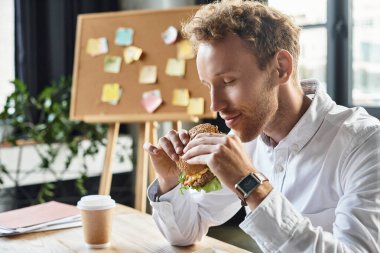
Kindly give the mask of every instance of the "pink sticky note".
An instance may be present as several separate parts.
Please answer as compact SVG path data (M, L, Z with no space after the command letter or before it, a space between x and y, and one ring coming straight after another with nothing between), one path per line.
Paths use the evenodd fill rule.
M142 104L146 110L147 111L150 113L152 113L162 104L163 100L162 101L160 90L152 90L143 93Z

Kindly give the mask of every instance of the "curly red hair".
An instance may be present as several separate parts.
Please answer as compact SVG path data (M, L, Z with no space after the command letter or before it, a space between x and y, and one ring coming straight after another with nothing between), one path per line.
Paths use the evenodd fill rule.
M293 57L293 76L296 80L297 72L298 60L300 52L299 38L300 28L292 22L292 18L271 7L269 7L258 2L238 0L223 0L202 6L191 19L182 25L182 34L191 41L196 49L200 43L207 43L215 41L221 41L230 33L236 34L245 41L256 57L260 68L264 70L269 62L280 49L286 49Z

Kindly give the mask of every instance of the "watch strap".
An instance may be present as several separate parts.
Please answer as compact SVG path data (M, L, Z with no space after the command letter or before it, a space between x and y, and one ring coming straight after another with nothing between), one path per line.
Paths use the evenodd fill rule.
M258 180L259 184L255 189L265 182L265 181L269 181L267 177L263 174L261 172L255 171L257 172L252 172L245 177L242 178L239 182L240 182L245 178L249 176L252 176ZM244 194L235 186L236 191L237 189L238 194L237 194L239 198L241 201L241 205L243 206L247 206L247 204L246 199L249 195L245 197L244 198Z

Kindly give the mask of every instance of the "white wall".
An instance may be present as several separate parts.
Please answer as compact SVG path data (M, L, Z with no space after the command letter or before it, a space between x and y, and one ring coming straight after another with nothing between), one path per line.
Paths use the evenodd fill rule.
M195 0L119 0L122 9L128 10L137 9L162 9L178 7L183 6L195 5Z
M1 0L0 3L0 67L0 112L2 111L6 98L12 91L9 81L15 79L14 42L14 0Z
M83 171L83 162L85 161L88 167L88 176L96 176L100 175L102 171L105 152L105 147L103 146L99 147L99 153L93 157L87 157L85 160L80 154L78 158L75 158L66 172L64 166L66 158L67 148L62 147L56 160L52 167L45 171L38 168L40 161L36 148L43 151L46 150L46 145L42 144L38 145L29 145L14 147L0 148L0 162L4 164L10 174L9 176L3 175L4 184L0 186L0 188L13 187L15 186L15 180L17 180L20 186L30 185L56 181L57 179L64 180L76 179L80 176L80 172ZM132 138L128 136L120 136L118 141L113 159L112 168L112 173L118 173L133 171L133 165L130 158L132 155ZM80 150L89 145L89 141L82 141ZM123 156L125 162L120 162L120 156Z

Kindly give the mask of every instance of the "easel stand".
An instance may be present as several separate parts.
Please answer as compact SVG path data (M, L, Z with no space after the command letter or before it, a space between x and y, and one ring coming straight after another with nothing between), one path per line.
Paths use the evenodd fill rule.
M152 183L156 178L155 173L149 158L149 154L143 150L144 143L149 142L156 146L158 139L158 127L159 125L157 121L149 121L144 123L139 123L137 150L137 165L135 169L135 208L146 213L147 209L147 190L148 184ZM105 195L109 195L110 193L112 178L112 160L117 141L120 126L120 122L109 124L107 139L106 151L102 175L99 190L99 194ZM180 130L182 129L182 121L178 121L173 123L173 129Z
M117 123L113 123L109 124L109 126L107 136L107 143L105 157L101 179L99 190L99 194L105 195L109 195L110 193L112 178L112 160L117 141L119 132L120 124L118 121Z
M135 208L146 213L147 209L147 190L148 184L152 183L156 178L155 172L149 158L149 154L143 150L143 143L149 142L155 145L158 143L158 127L159 125L157 121L150 122L140 123L139 128L138 149L137 164L136 176L135 193ZM172 122L173 126L172 128L176 130L182 130L182 121L175 121L177 122Z
M157 139L157 124L153 122L193 121L193 118L215 118L216 114L210 110L211 100L208 89L200 84L196 66L195 59L186 59L186 75L182 78L175 78L165 73L166 61L161 61L176 54L176 47L162 43L161 34L168 26L179 26L183 20L192 17L200 6L188 6L166 10L141 10L117 12L82 14L78 16L75 49L73 80L71 91L70 119L83 121L87 123L109 123L107 150L99 190L100 194L110 194L112 175L111 164L119 129L119 123L134 123L139 124L140 133L136 145L138 159L136 169L136 196L135 207L141 210L146 210L146 186L156 177L150 168L150 162L142 147L143 143L150 140L154 145ZM114 31L126 24L136 31L133 37L133 43L144 49L144 54L150 57L143 57L139 60L139 64L131 64L126 68L121 69L120 74L111 76L103 71L95 71L103 68L104 62L100 57L90 57L86 49L90 39L99 37L99 33L108 41L114 41ZM141 105L141 100L147 87L139 82L140 67L149 63L157 66L157 83L162 97L165 101L157 112L151 113L145 110ZM188 113L186 108L175 105L169 101L174 89L185 86L193 98L204 98L204 112L200 115L195 115ZM103 92L104 84L109 83L119 83L121 89L129 89L123 93L118 104L112 106L108 103L102 102L100 96ZM109 47L110 54L118 54L120 48L111 43ZM156 29L151 29L154 23Z

